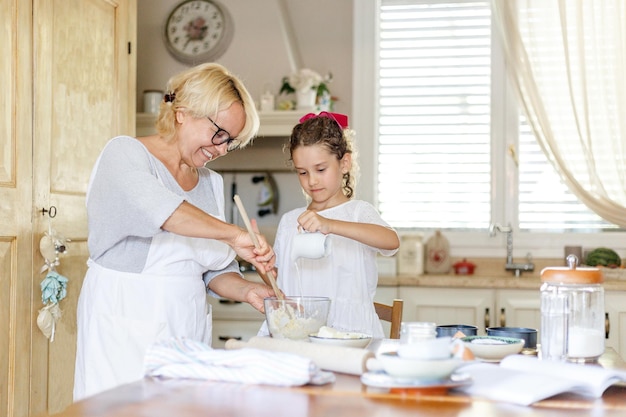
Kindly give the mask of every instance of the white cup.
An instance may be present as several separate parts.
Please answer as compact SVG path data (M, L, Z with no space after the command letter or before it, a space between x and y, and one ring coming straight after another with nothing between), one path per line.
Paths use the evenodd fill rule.
M319 232L309 233L300 233L294 236L292 241L291 260L295 262L297 259L302 258L318 259L329 255L330 251L330 241L326 238L329 236Z

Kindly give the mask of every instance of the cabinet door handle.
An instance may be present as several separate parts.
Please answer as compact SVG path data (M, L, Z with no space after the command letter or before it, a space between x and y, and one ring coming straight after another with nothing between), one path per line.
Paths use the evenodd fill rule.
M238 340L238 341L242 340L242 337L240 336L218 336L218 339L221 341L227 341L230 339Z
M489 308L485 308L484 322L485 328L485 332L487 328L490 327L490 310Z
M219 303L222 304L232 305L237 304L241 304L242 302L232 300L228 299L219 299Z
M500 326L502 327L506 327L506 317L505 308L501 308L500 317Z
M610 330L610 321L608 312L605 312L605 338L607 339L609 338Z

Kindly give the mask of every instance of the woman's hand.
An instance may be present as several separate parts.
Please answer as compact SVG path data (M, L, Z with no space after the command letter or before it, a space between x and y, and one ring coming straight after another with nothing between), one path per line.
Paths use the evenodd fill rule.
M265 313L264 306L264 298L271 297L275 297L276 295L272 289L272 288L263 284L253 284L249 289L245 296L246 302L262 313Z
M259 246L255 247L251 237L246 230L240 229L233 241L231 246L242 259L251 263L260 271L264 273L274 268L275 256L273 249L264 236L260 234L255 220L251 220L251 224L255 233Z
M264 298L276 296L271 287L262 283L248 281L247 279L241 277L238 273L228 272L214 277L209 283L208 288L222 297L230 299L235 301L246 302L262 313L264 313Z

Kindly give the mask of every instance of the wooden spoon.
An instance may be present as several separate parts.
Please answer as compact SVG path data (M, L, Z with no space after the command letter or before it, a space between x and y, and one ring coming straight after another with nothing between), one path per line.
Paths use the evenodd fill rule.
M246 211L240 198L239 195L235 195L234 200L247 229L250 236L257 250L260 246L256 234L253 229ZM268 270L266 274L270 282L272 288L275 293L277 298L281 300L285 299L282 293L278 287L276 283L276 279L272 270Z

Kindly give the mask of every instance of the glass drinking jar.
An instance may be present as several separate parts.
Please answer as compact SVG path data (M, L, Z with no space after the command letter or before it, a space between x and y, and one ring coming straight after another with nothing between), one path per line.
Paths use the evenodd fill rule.
M541 359L564 360L578 362L596 361L604 352L605 325L603 275L598 268L577 267L578 258L570 254L567 258L568 267L545 268L541 273Z
M418 343L422 341L436 338L436 323L432 322L401 322L401 330L400 343L405 344L409 344Z

